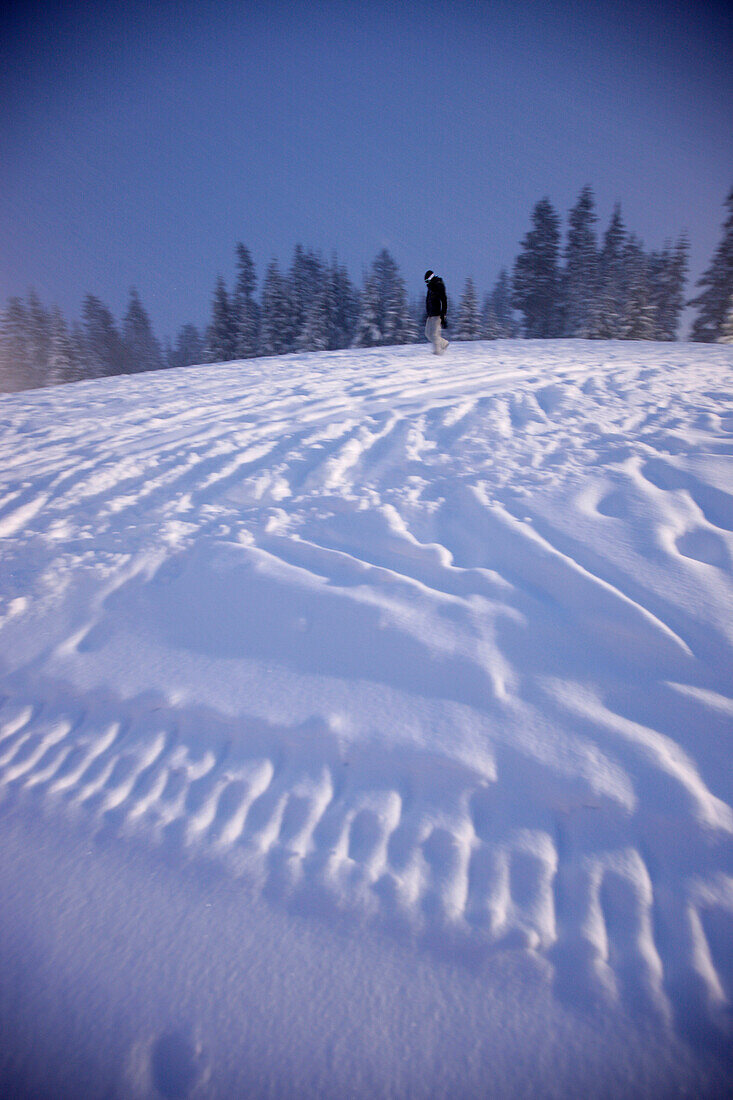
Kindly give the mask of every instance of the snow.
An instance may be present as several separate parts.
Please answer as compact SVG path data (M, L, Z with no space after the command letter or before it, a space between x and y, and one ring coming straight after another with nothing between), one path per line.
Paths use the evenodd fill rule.
M733 351L726 346L558 341L453 343L444 358L416 346L300 355L94 381L0 398L0 883L0 1081L4 1094L71 1096L721 1096L733 1087L733 678Z

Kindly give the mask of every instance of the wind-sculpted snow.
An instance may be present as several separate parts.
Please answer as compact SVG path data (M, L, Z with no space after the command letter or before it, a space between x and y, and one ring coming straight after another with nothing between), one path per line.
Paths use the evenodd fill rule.
M555 996L564 1004L628 1011L682 1037L722 1048L733 1038L733 692L733 353L725 348L620 344L502 342L455 347L440 361L413 347L303 356L108 380L4 398L0 404L1 653L0 790L12 806L42 805L48 819L214 867L280 906L363 921L463 953L530 952L545 960Z

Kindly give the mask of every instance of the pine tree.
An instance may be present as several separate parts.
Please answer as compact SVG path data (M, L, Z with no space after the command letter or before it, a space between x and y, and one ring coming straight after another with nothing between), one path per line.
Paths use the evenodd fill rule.
M201 364L205 362L205 343L195 325L189 323L184 325L179 331L174 345L168 353L167 360L169 366L175 368Z
M410 312L405 285L396 264L387 249L383 249L375 259L365 280L360 313L355 336L355 346L380 346L411 343L417 339L417 328Z
M568 237L565 253L565 265L562 277L562 296L563 332L567 337L587 338L591 336L596 326L598 267L598 254L594 226L597 220L594 209L594 199L592 189L587 185L581 192L575 207L570 211Z
M623 336L624 257L627 235L622 219L620 206L616 204L610 223L605 235L599 258L598 287L598 295L594 329L591 335L604 339L617 339Z
M127 311L123 320L122 338L124 347L125 373L137 373L161 369L164 364L160 345L154 334L150 320L140 300L137 290L133 287L130 292L130 297Z
M205 354L206 361L211 363L233 361L236 357L236 331L230 302L224 279L219 275L216 283L212 306L212 318L207 330Z
M481 319L479 313L476 291L472 278L468 277L466 281L460 303L458 321L456 331L456 339L462 341L471 341L481 339L482 334Z
M661 252L651 254L648 259L648 275L654 312L654 339L664 341L676 339L680 316L684 306L684 286L686 277L688 248L687 241L682 238L674 249L668 243Z
M51 337L49 354L47 379L49 384L54 385L73 381L75 377L75 366L73 345L68 328L59 308L55 306L51 313Z
M345 268L339 265L334 255L331 266L330 277L334 306L333 323L329 347L333 349L350 347L354 338L359 311L359 299Z
M79 321L74 321L71 326L70 333L70 340L72 349L73 367L71 381L81 380L92 376L90 365L90 360L84 328Z
M124 372L125 364L125 353L123 343L111 312L99 299L92 295L87 295L84 300L82 310L88 376L94 378L116 375Z
M718 337L718 343L733 344L733 293L732 291L725 319Z
M360 309L354 336L354 347L367 347L378 346L382 341L382 335L379 323L379 290L375 276L373 272L365 276L363 290L360 301Z
M289 350L290 334L290 317L287 282L280 273L277 262L273 260L268 266L263 284L260 335L260 354L267 356L278 355Z
M501 269L491 294L485 298L482 313L482 334L484 339L513 338L517 335L517 326L512 306L512 293L509 278L505 269Z
M622 338L633 340L652 340L655 335L655 307L652 296L649 274L649 264L641 243L634 235L630 235L626 242L623 259L624 276L621 333Z
M321 322L310 317L322 293L325 273L320 257L310 250L306 251L299 243L295 249L292 264L284 287L287 300L287 323L286 350L317 350L309 344L309 338L305 332L307 325L310 332L314 332L321 327Z
M31 371L32 384L36 386L42 386L47 385L48 365L51 343L51 318L48 311L41 302L35 290L31 290L28 295L27 314L27 340L29 363Z
M513 281L512 303L524 316L524 332L527 337L536 338L553 337L559 335L560 315L560 275L558 263L560 239L559 218L546 197L536 204L532 216L533 227L523 240L520 253L515 262Z
M726 323L729 306L733 289L733 188L727 198L724 205L728 208L729 214L723 226L723 236L709 267L698 281L697 286L703 288L702 292L687 304L698 307L699 312L693 324L692 339L701 342L712 342L718 340Z
M255 357L258 353L259 323L259 308L255 299L256 279L254 266L249 251L241 242L236 245L237 265L237 276L232 305L233 319L236 332L236 357L242 359Z
M0 329L0 363L2 367L2 389L11 391L29 388L34 385L34 373L31 366L28 311L22 299L13 296L8 302L3 314Z

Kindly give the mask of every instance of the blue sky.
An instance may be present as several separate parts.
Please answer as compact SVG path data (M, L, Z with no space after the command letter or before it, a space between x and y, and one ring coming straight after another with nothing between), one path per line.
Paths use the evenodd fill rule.
M547 195L564 220L584 183L594 187L602 233L618 200L628 226L652 249L685 232L690 236L692 276L700 276L720 238L724 200L733 183L733 17L724 3L576 3L350 3L130 3L6 5L0 18L0 303L32 286L71 317L78 315L84 292L96 293L120 316L132 285L136 285L160 335L171 335L187 320L205 324L216 274L233 278L235 242L248 244L261 279L270 258L288 266L296 242L339 257L356 281L383 245L392 250L413 295L420 295L426 267L442 272L454 297L471 274L481 294L490 289L501 266L511 266L537 200Z

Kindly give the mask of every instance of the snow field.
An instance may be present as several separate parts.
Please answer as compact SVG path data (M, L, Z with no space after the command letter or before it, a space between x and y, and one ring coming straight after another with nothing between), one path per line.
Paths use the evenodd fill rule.
M731 756L733 604L733 354L726 348L561 342L456 345L443 361L418 348L339 352L110 380L3 398L0 407L1 666L0 791L6 813L37 813L78 833L216 869L282 911L375 926L432 952L470 959L528 953L542 963L558 1004L582 1013L619 1014L693 1046L717 1083L729 1079L733 988L733 775Z

